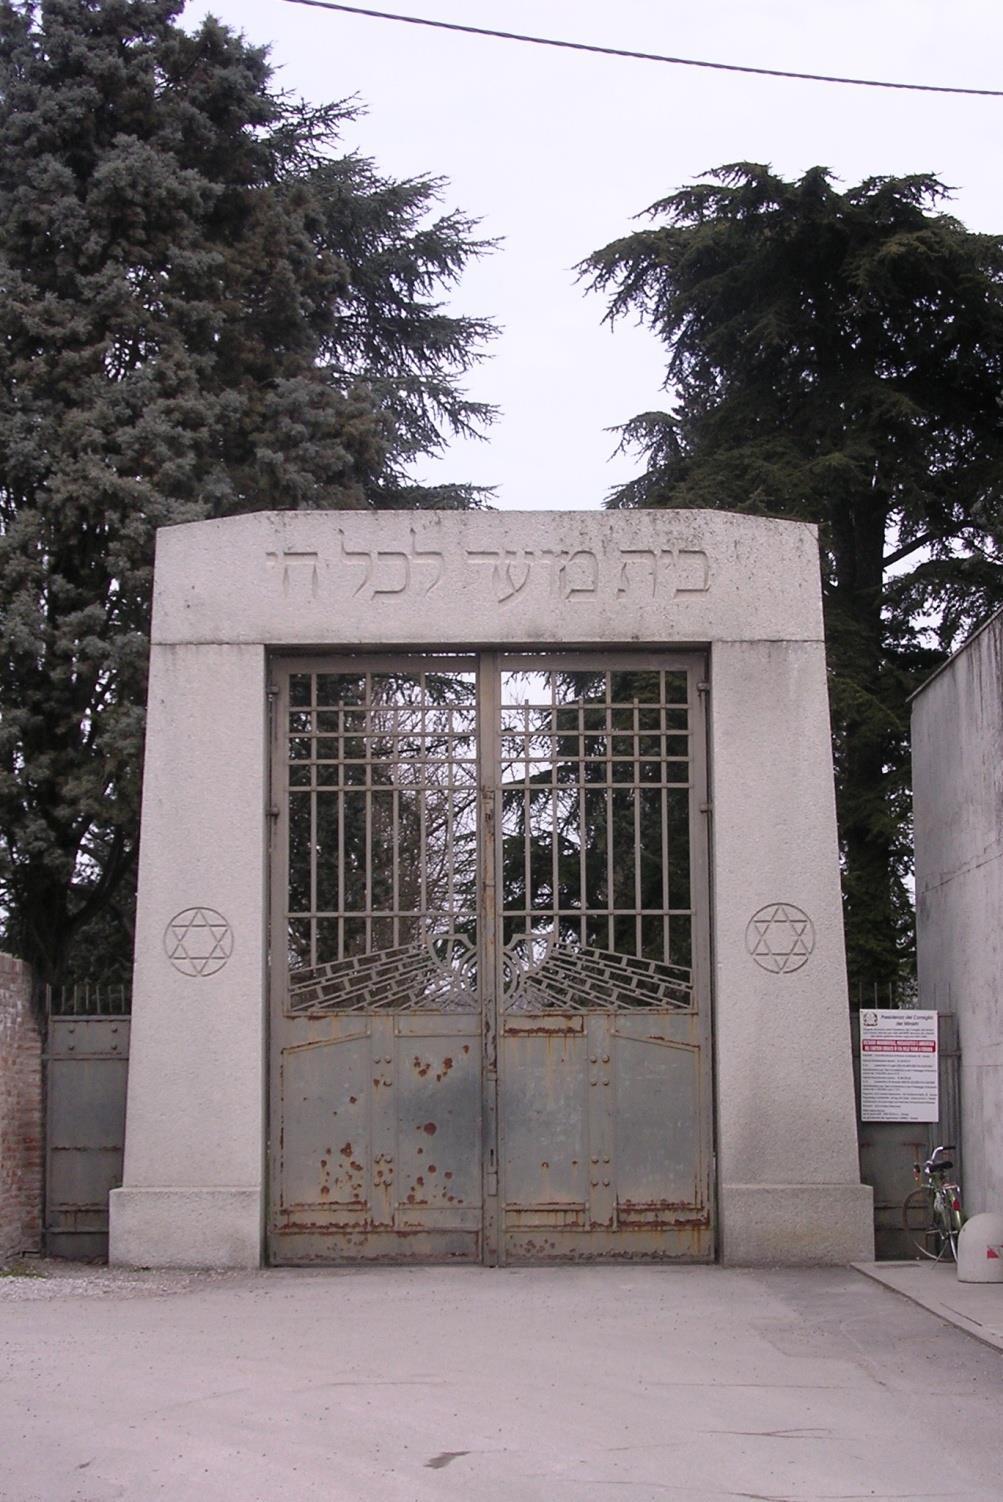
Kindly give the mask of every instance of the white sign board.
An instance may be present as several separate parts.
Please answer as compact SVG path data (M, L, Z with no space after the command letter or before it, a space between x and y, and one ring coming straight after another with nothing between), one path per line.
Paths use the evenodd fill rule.
M937 1011L861 1009L860 1015L861 1121L936 1122L939 1118L938 1051Z

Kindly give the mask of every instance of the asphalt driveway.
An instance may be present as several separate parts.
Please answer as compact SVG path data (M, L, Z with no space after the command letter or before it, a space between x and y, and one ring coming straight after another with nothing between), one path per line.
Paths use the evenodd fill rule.
M47 1277L0 1277L0 1499L4 1502L278 1502L709 1502L724 1498L999 1502L1003 1497L1003 1356L852 1270L754 1271L691 1267L272 1271L216 1275L64 1268Z

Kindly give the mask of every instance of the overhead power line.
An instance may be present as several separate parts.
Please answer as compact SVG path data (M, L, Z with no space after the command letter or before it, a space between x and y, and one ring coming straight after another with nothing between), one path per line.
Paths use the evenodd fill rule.
M606 56L665 64L777 78L874 88L984 97L1003 97L1003 90L914 83L811 73L701 60L530 35L383 11L329 0L286 0L286 2L342 13L500 40L518 42Z

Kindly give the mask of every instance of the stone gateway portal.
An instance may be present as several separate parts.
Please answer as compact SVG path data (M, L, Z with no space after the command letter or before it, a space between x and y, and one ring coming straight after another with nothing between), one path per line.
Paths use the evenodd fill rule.
M692 513L261 514L164 530L158 543L125 1175L112 1197L111 1259L149 1265L461 1260L488 1262L627 1259L835 1261L870 1255L870 1192L858 1183L816 539L806 524Z

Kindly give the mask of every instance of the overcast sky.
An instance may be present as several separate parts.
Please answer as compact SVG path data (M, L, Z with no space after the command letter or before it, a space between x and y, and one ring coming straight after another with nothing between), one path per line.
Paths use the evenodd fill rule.
M484 236L503 238L502 248L468 271L455 302L458 309L495 318L503 328L490 359L469 377L470 392L502 409L486 444L457 443L422 478L496 485L502 508L593 507L637 465L611 456L615 440L606 430L635 413L661 405L662 351L651 333L628 326L602 327L603 302L576 283L573 266L591 251L629 230L633 215L711 167L737 160L765 161L788 177L818 163L830 167L847 187L867 176L932 171L958 190L951 210L974 229L1003 231L1000 163L1003 101L758 78L559 51L316 10L282 0L195 0L184 14L188 26L210 11L257 43L270 43L280 85L316 103L357 94L368 110L344 140L393 176L428 174L449 178L445 201L479 218ZM969 87L1003 88L1003 5L994 0L654 0L392 0L377 9L618 47L757 66Z

